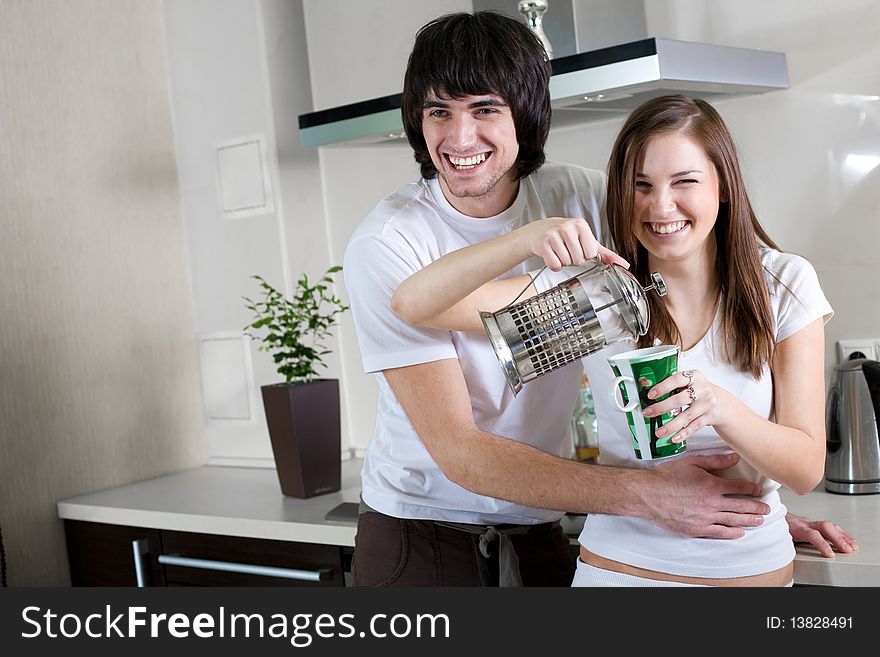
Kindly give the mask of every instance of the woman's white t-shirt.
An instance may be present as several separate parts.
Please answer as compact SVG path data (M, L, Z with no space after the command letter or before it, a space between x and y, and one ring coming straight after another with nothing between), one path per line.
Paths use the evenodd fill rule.
M760 483L766 492L762 500L772 508L762 525L745 529L745 537L732 540L687 537L669 532L644 519L609 515L589 515L579 539L581 544L595 554L637 567L683 576L714 578L744 577L772 571L787 565L794 557L794 549L785 517L787 512L778 495L779 484L762 475L742 458L736 466L720 474L727 477L745 479ZM833 311L823 293L814 269L805 258L764 248L761 253L775 324L775 340L777 344L819 318L830 319ZM632 344L617 344L583 360L594 398L598 423L601 461L603 465L637 468L653 467L668 460L642 461L635 459L629 430L625 417L610 401L613 373L606 360L609 356L631 349ZM717 316L712 327L699 343L679 356L678 370L698 369L714 384L724 388L761 417L773 419L773 377L767 365L757 381L749 373L742 373L721 359L720 321ZM732 451L712 427L705 427L687 439L687 451L681 455L705 455Z

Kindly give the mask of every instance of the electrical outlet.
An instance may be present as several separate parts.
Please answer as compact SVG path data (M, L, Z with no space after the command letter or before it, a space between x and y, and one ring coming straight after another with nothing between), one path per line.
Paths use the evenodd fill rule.
M865 339L842 340L837 342L837 347L838 363L841 363L849 359L852 354L859 352L864 355L865 358L876 359L878 353L874 346L880 346L880 339L871 339L867 338Z

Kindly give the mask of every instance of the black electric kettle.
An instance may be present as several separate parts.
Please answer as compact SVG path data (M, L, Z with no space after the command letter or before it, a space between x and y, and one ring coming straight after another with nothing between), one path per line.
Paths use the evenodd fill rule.
M826 406L826 426L827 448L825 471L825 489L834 493L855 494L880 493L880 362L868 359L853 359L836 366Z

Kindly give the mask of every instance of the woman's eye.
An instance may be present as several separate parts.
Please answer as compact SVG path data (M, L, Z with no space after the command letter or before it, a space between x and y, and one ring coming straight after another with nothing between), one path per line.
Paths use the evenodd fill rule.
M635 184L636 189L650 189L651 185L645 181L636 181Z
M681 179L677 181L676 180L676 184L693 184L698 182L697 180L693 179Z

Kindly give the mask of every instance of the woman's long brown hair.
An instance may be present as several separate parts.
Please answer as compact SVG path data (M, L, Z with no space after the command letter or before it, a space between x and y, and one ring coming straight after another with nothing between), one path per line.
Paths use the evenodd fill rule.
M609 162L606 213L615 250L631 263L631 272L640 282L648 281L648 253L636 238L633 224L636 175L650 140L659 135L673 133L683 134L702 146L718 173L721 203L714 230L717 246L716 273L719 284L719 306L724 359L742 372L749 372L757 379L772 357L774 344L774 323L769 300L769 294L759 253L759 241L769 247L779 250L759 223L747 195L732 137L717 111L704 101L673 94L646 101L630 115L616 139ZM638 347L651 346L656 338L665 344L678 344L681 339L679 330L661 298L651 293L649 300L651 319L649 333L639 339Z

